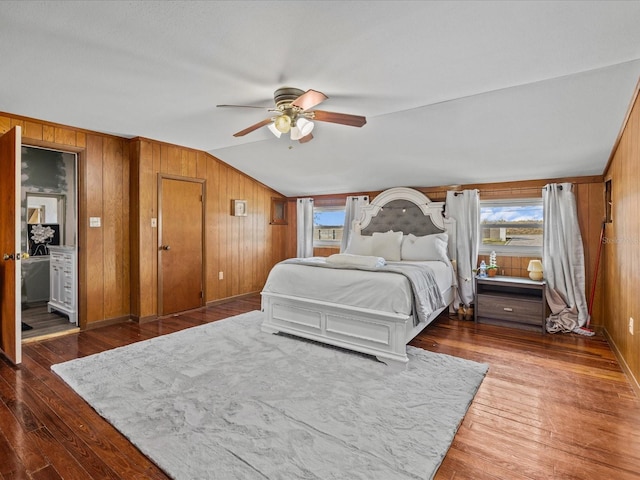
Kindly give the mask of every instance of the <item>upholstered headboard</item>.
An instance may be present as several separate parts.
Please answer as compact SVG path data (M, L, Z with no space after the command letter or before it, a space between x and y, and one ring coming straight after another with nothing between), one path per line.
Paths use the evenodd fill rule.
M358 232L362 235L371 235L375 232L402 231L404 235L413 234L417 236L446 232L448 236L449 256L452 260L456 260L456 229L455 220L443 217L444 202L433 202L424 194L414 189L403 187L395 187L387 190L379 194L370 204L363 208L362 214L359 220L354 221L353 231Z

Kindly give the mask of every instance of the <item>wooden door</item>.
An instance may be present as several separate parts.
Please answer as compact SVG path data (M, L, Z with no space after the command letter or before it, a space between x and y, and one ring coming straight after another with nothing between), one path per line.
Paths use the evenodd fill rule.
M159 224L158 246L159 284L159 314L164 315L201 307L203 303L203 224L204 212L203 195L204 186L202 181L165 177L161 177L159 188Z
M1 326L0 347L5 356L12 362L16 364L21 363L21 266L20 262L21 252L20 190L21 182L21 129L18 125L0 137L0 165L2 169L0 173L0 316Z

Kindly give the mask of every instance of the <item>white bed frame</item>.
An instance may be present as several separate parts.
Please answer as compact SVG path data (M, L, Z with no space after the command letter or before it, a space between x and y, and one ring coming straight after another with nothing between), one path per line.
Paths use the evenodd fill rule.
M265 318L262 324L262 331L269 333L286 333L374 356L394 369L404 369L408 361L405 345L419 333L454 301L455 287L442 293L448 305L436 311L426 320L414 326L414 315L403 315L281 294L262 292L262 309L265 313ZM359 232L368 227L385 205L394 200L407 200L417 205L425 216L425 221L431 221L436 228L448 232L450 258L455 261L455 241L456 235L455 220L444 218L443 213L444 202L432 202L420 192L409 188L399 187L387 190L378 195L369 205L364 208L360 220L354 222L353 231Z

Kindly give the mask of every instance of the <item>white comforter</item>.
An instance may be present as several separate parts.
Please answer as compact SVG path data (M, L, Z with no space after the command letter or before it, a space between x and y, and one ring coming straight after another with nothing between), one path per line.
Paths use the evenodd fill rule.
M382 311L408 315L412 315L412 291L408 279L403 275L387 272L375 272L353 269L333 269L287 263L279 263L271 271L263 290L265 292L288 295ZM425 264L432 268L441 292L447 292L455 281L451 265L438 261L397 263ZM319 258L315 261L324 261L324 258ZM310 262L315 259L305 259ZM395 262L387 262L391 265Z

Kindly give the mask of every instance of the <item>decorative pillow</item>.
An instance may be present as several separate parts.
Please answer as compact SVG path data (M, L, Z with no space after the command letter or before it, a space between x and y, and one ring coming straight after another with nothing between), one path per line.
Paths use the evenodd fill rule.
M344 253L356 255L372 256L373 247L372 236L364 236L359 233L353 232L350 237L348 245Z
M440 261L449 262L447 250L448 244L448 236L445 232L438 234L433 234L420 237L410 234L402 239L401 254L402 260L415 261Z
M381 257L346 254L334 254L327 257L326 262L329 263L339 265L358 266L372 268L380 267L385 265L385 259Z
M390 231L383 233L377 232L373 233L372 238L373 250L371 255L382 257L388 261L401 261L401 247L403 236L403 232L396 232Z

